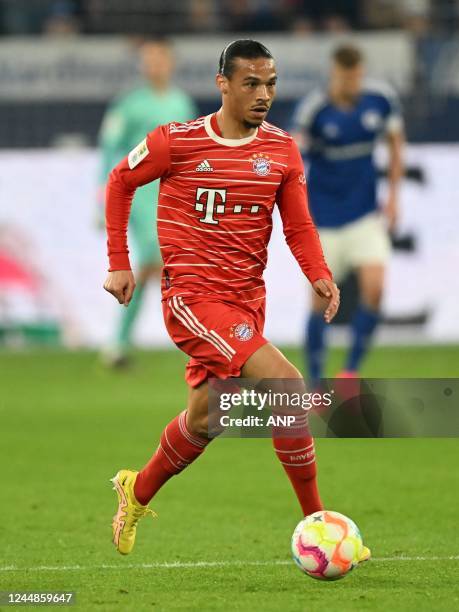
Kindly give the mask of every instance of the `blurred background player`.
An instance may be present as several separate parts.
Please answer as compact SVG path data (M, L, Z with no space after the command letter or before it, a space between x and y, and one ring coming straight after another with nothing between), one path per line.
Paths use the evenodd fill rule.
M151 131L159 125L175 121L182 122L190 119L196 115L196 109L192 100L186 93L172 84L174 69L174 59L171 44L165 39L147 39L142 44L139 51L142 71L145 83L116 99L106 112L100 133L99 142L102 155L102 173L101 182L104 186L111 169ZM156 211L159 185L159 181L155 181L137 190L133 204L129 227L134 260L137 270L137 285L133 298L118 320L114 337L103 353L104 362L112 366L122 366L128 364L128 351L131 341L135 322L139 315L148 281L159 278L162 265L162 261L156 235Z
M309 166L308 186L311 212L319 231L324 253L336 281L340 283L351 270L356 272L359 290L359 304L351 322L352 339L343 370L339 376L356 377L378 323L383 290L385 267L391 250L388 230L392 230L397 219L399 186L402 174L403 124L399 103L391 89L385 84L364 79L364 59L360 50L352 45L341 45L334 51L328 90L316 90L299 102L294 117L294 131L300 148L306 153ZM313 294L311 313L307 323L305 349L310 379L316 381L323 376L326 342L323 318L324 302L317 294ZM377 194L377 172L373 157L375 147L380 137L385 138L389 150L388 197L383 210L385 221L378 207Z

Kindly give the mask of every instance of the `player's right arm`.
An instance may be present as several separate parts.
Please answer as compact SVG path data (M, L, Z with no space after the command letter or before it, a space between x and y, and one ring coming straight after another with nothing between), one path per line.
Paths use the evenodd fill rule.
M324 96L321 91L315 90L299 101L294 111L290 128L290 132L294 139L302 155L305 156L308 152L311 136L311 130L317 113L324 104Z
M293 116L292 123L290 128L290 132L300 151L303 155L307 152L309 143L308 142L307 128L302 120L302 115L301 110L305 100L301 100L297 105L294 111Z
M98 140L101 156L101 182L105 183L111 170L120 160L124 155L128 149L126 147L127 136L129 132L129 118L124 105L120 102L116 102L109 107L104 116L100 130Z
M110 105L104 116L98 137L98 144L100 156L99 169L99 181L97 197L97 215L96 217L98 225L103 226L104 195L106 183L111 170L124 156L130 147L127 143L130 128L129 123L129 118L125 105L122 101L117 101Z
M388 95L386 95L385 101L388 107L385 119L385 129L389 154L388 179L388 195L384 210L388 223L389 229L393 230L397 222L399 205L399 194L401 182L404 173L403 154L405 138L404 135L404 126L401 105L395 93L388 89Z
M127 239L127 230L132 201L136 189L168 174L170 167L169 126L160 126L153 131L118 164L109 175L105 196L105 219L109 265L109 273L103 287L117 298L120 304L129 305L135 286L135 281L131 269Z

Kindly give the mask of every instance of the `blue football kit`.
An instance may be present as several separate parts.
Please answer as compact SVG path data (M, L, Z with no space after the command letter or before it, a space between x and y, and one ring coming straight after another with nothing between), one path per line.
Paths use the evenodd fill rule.
M330 99L325 90L316 90L299 102L294 115L292 131L301 132L306 136L308 145L306 159L309 166L308 179L309 202L312 215L318 227L339 227L356 220L377 209L377 173L373 157L373 153L378 139L388 133L402 130L402 119L400 105L396 96L388 86L374 81L366 81L359 97L352 108L345 110L336 106Z

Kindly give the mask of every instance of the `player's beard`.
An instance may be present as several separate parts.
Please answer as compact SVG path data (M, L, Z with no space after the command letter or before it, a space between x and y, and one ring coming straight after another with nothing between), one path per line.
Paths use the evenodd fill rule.
M263 119L258 122L254 123L245 119L243 119L243 124L246 129L253 129L258 127L263 123L264 119Z

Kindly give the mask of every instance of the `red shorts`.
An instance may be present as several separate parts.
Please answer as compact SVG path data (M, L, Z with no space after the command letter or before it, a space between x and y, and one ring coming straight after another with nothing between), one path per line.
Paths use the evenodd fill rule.
M242 366L255 351L268 342L262 335L265 315L264 301L256 311L249 311L242 307L221 301L207 299L199 301L195 298L175 296L163 302L163 312L167 330L174 343L191 358L186 367L185 379L190 386L197 387L212 376L223 379L240 376Z

